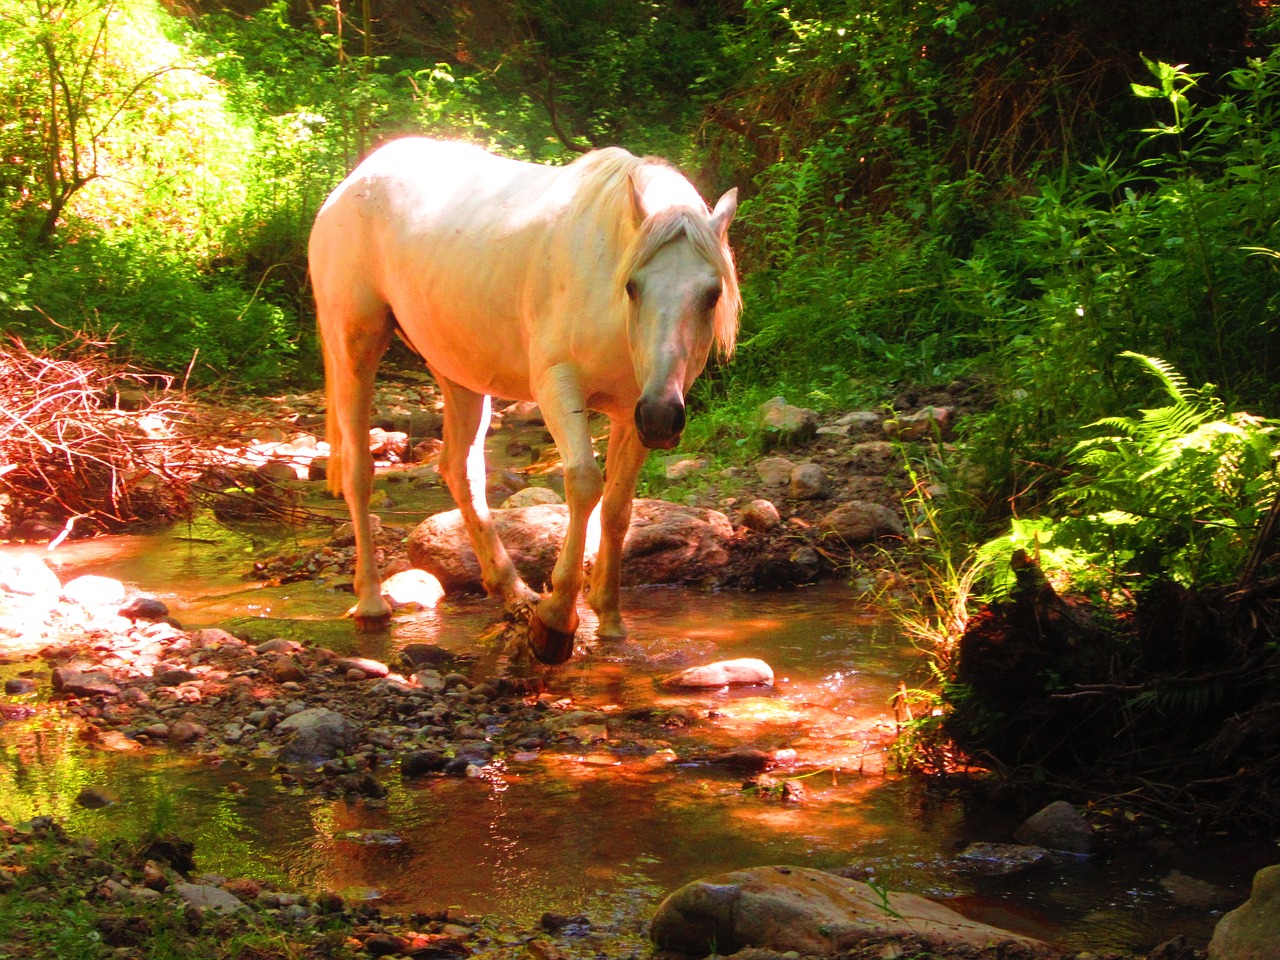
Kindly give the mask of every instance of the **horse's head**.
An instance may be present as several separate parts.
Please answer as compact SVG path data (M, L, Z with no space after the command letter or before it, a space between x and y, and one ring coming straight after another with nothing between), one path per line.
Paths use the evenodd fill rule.
M674 171L663 171L681 182L688 192L673 204L664 203L659 191L633 182L635 208L641 222L636 252L628 259L624 282L629 311L628 332L631 356L641 393L633 415L641 443L651 449L671 449L677 445L685 425L685 394L705 365L712 346L717 343L726 354L733 349L740 299L726 234L737 208L737 189L728 190L710 213L690 185Z

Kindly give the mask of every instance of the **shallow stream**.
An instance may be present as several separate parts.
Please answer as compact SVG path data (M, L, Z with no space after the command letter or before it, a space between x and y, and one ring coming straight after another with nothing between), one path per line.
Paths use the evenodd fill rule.
M669 735L683 757L740 746L793 750L810 799L790 804L742 788L743 776L709 763L619 759L611 753L519 755L486 768L480 776L405 781L387 771L388 800L381 806L292 793L268 771L150 750L126 755L90 750L55 705L43 704L33 718L0 725L0 815L12 821L52 813L75 832L98 836L135 835L157 822L196 842L199 869L372 898L399 912L455 907L535 922L542 912L587 913L595 922L648 916L660 896L684 882L728 869L778 863L853 870L888 886L940 898L976 918L1077 949L1146 949L1178 932L1205 944L1218 914L1208 908L1178 906L1161 883L1175 870L1224 887L1243 901L1253 872L1274 859L1275 847L1255 842L1169 841L1118 855L1060 862L1036 874L1003 881L973 876L955 858L971 840L1008 842L1020 816L1012 811L966 809L963 801L883 772L882 735L892 721L888 700L900 681L920 677L921 657L887 622L864 613L841 583L778 594L707 593L670 589L628 590L623 605L633 635L624 643L592 646L548 676L548 691L596 710L685 703L705 719ZM265 588L242 578L255 556L289 548L266 535L237 534L199 523L153 536L105 539L60 547L62 579L84 571L110 575L166 601L184 627L218 624L261 638L283 635L385 660L409 642L432 642L474 658L477 677L492 669L493 656L476 640L499 614L493 602L479 598L448 600L435 610L398 619L390 634L360 639L340 617L351 597L310 582ZM654 680L677 667L740 655L765 658L780 678L772 692L671 697ZM120 800L103 810L82 810L73 799L90 784Z

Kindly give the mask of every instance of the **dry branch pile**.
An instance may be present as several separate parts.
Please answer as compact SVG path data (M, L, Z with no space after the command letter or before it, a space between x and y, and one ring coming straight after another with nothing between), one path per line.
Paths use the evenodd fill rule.
M194 402L169 379L146 374L110 359L105 344L82 339L50 352L33 352L17 339L0 345L0 539L55 540L66 535L83 536L118 529L131 523L170 520L190 513L200 478L215 460L217 443L242 431L246 417Z

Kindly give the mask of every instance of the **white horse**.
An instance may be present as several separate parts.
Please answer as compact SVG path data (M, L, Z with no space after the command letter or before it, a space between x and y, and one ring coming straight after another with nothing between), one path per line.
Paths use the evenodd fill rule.
M649 448L674 448L685 425L685 396L715 346L727 357L733 350L741 301L727 232L736 210L737 189L728 191L711 210L688 181L667 164L612 148L592 152L561 168L502 159L467 144L410 137L390 142L370 155L327 199L312 228L309 253L327 381L330 488L345 495L356 531L355 620L360 630L386 627L391 610L382 596L368 516L372 463L367 443L375 370L395 331L423 358L438 382L446 405L440 470L467 525L488 590L513 612L529 604L531 644L540 661L560 664L572 655L589 515L601 501L601 541L587 596L604 637L626 634L619 609L620 560L638 473ZM569 526L546 596L525 585L496 534L485 498L483 441L488 428L491 397L537 401L563 459ZM601 411L611 420L604 476L594 460L587 411Z

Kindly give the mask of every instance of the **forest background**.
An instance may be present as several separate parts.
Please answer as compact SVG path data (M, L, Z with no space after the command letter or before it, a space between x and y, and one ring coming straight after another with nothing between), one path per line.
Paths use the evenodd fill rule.
M560 164L590 147L614 144L676 160L709 196L736 184L745 196L735 238L747 298L740 353L698 386L690 445L735 457L731 425L775 393L820 409L881 402L905 385L982 379L995 406L968 424L969 477L948 509L974 530L1032 512L1059 486L1082 425L1129 410L1160 387L1120 352L1159 357L1193 384L1211 381L1230 407L1276 414L1276 320L1280 82L1273 12L1261 0L1182 0L1156 8L1136 0L992 0L982 3L923 0L688 0L478 0L468 3L161 3L154 0L0 0L0 324L35 348L52 347L84 332L146 368L256 390L314 383L319 374L304 251L311 219L327 192L376 143L411 131L474 140L515 157Z
M960 600L979 582L993 596L1014 586L1006 560L1030 547L1039 567L1118 609L1155 581L1191 587L1242 582L1258 572L1260 536L1276 498L1280 280L1280 31L1268 0L793 0L472 0L468 2L160 2L156 0L0 0L0 325L29 348L55 353L92 341L130 362L191 384L259 391L315 387L320 373L304 251L311 221L324 197L371 147L407 132L468 139L517 158L563 164L589 148L614 144L675 160L708 197L736 185L744 196L734 235L746 304L738 354L699 380L685 447L726 466L760 453L747 428L759 402L775 395L825 411L886 403L905 387L967 383L983 400L953 442L903 448L918 489L911 520L928 534L934 565Z

